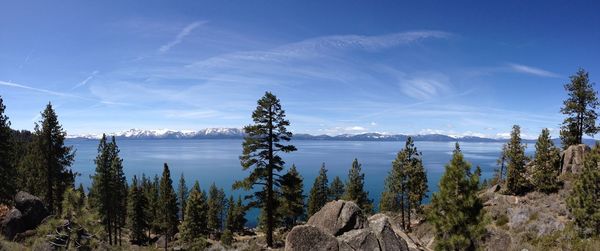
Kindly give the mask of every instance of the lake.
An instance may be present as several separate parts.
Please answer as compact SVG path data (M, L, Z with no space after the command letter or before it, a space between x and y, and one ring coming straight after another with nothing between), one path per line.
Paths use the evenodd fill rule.
M130 181L134 174L140 176L143 172L148 176L161 175L164 162L169 164L175 189L181 174L184 174L189 189L195 180L199 181L202 188L206 190L214 182L220 187L224 188L228 195L232 192L231 186L235 180L240 180L247 176L248 172L242 170L238 158L242 150L241 139L158 139L142 140L129 139L117 141L124 164L124 171ZM330 183L336 175L344 180L354 158L358 158L365 176L365 187L369 192L369 196L377 206L384 182L398 151L404 147L405 142L300 140L292 141L299 151L282 155L288 166L294 163L304 179L304 193L308 193L323 162L326 166ZM430 193L437 190L437 184L444 171L444 166L451 158L454 142L422 142L414 142L422 156L428 177ZM493 176L496 162L502 147L502 143L461 143L461 148L467 160L474 166L480 165L482 171L482 180ZM89 187L91 183L90 178L95 169L94 160L97 154L98 140L81 140L71 139L66 142L77 149L73 170L81 174L76 180L76 184L83 183L84 187ZM257 210L251 210L248 214L248 225L253 227L256 223ZM533 144L526 151L530 156L533 152ZM233 191L234 196L246 193L243 191Z

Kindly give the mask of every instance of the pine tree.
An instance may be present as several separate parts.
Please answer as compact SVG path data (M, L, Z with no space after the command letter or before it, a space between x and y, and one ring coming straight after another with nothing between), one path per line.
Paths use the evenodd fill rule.
M119 156L120 151L118 147L114 136L112 136L111 143L109 143L109 152L111 164L110 168L111 178L111 192L110 194L112 207L113 205L114 235L116 239L118 236L118 244L122 245L122 228L126 225L127 207L127 198L128 192L127 181L123 169L123 160Z
M242 196L238 196L238 199L236 203L235 208L234 217L233 232L239 232L243 231L246 223L246 219L245 217L246 211L246 207L243 203L241 197Z
M294 226L299 218L303 216L304 212L303 178L298 172L294 164L286 174L282 176L281 181L281 190L280 205L279 209L280 213L283 217L283 222L284 226L290 229Z
M499 168L495 170L496 172L494 179L496 180L496 183L501 185L504 183L506 176L506 157L507 159L506 153L508 152L507 148L507 144L503 144L502 150L500 156L496 162Z
M398 153L396 158L392 163L392 168L385 182L385 187L381 197L380 206L380 211L401 212L401 227L410 231L411 214L413 210L421 213L421 202L426 197L426 193L428 189L426 173L422 163L421 156L414 144L413 140L410 136L405 143L405 147Z
M484 215L482 202L477 195L479 187L479 180L481 171L478 166L474 172L471 172L471 166L465 159L457 142L453 153L452 160L446 165L444 174L440 180L439 187L439 191L433 194L431 202L431 207L429 218L435 229L435 250L476 250L476 242L482 236L485 231L483 220Z
M26 183L34 190L36 195L40 195L44 200L49 210L55 213L61 214L61 207L62 197L66 189L73 186L74 182L74 175L70 168L73 162L75 154L72 146L65 146L66 133L60 124L56 113L50 102L41 114L41 120L35 124L35 135L28 154L25 161L30 172L20 174L27 179Z
M578 226L580 233L583 237L597 236L600 235L600 202L600 171L600 145L597 144L589 153L587 153L584 162L584 168L575 181L571 195L567 200L567 205L570 211L574 215L576 225Z
M230 195L230 196L227 203L228 207L227 208L227 212L226 225L225 229L233 232L235 227L235 221L236 205L233 196Z
M12 136L9 119L5 112L6 107L3 103L2 97L0 95L0 185L0 204L12 204L12 199L15 193L16 189L15 179L17 178L16 173L16 166L14 166L12 162L13 144Z
M184 242L189 243L193 242L198 236L202 236L207 233L207 214L208 208L206 200L206 196L200 188L198 181L196 181L190 192L187 205L186 203L186 217L183 221L180 228L181 235Z
M148 223L147 221L148 217L146 213L147 202L146 198L143 193L142 183L140 185L137 178L134 174L132 181L129 192L129 210L128 217L130 232L130 236L132 243L139 244L145 243L146 238L145 231L148 227Z
M172 185L172 181L169 168L166 162L164 166L162 177L160 180L159 201L159 214L161 230L165 236L165 245L164 247L166 251L168 244L168 240L177 232L178 219L177 215L178 209L177 197Z
M208 227L211 231L216 232L220 231L223 226L223 217L225 210L226 199L224 193L222 189L218 189L214 182L209 189L208 196L208 208L207 221Z
M524 175L526 171L525 167L527 159L525 155L525 145L521 143L520 131L520 127L518 125L514 125L511 133L511 137L510 141L506 144L506 152L502 154L504 154L508 163L507 168L506 191L507 193L516 195L525 193L529 189L529 185Z
M562 145L564 149L576 144L582 144L582 138L584 134L592 136L600 130L595 125L597 117L596 109L599 104L597 93L594 89L594 83L590 83L588 73L584 69L579 69L575 75L570 76L571 82L563 86L568 93L568 99L564 100L563 105L561 109L561 113L567 115L562 124L560 134Z
M558 177L560 166L560 153L559 149L555 147L550 137L550 133L548 129L543 129L536 143L536 149L534 159L533 161L535 170L533 171L532 182L535 188L539 191L547 193L556 191L559 187Z
M328 198L329 195L328 186L327 170L325 167L325 163L323 163L319 171L319 175L316 177L310 192L307 204L308 209L307 211L308 217L312 216L313 214L317 212L329 201Z
M285 142L290 141L293 133L287 131L287 127L291 124L285 118L285 112L282 108L279 99L274 95L267 91L264 96L258 101L258 105L252 116L254 124L244 127L245 135L243 145L243 152L240 158L243 170L246 170L253 167L252 171L247 178L234 184L235 189L242 188L246 190L252 190L256 184L264 187L257 190L254 194L254 203L251 205L256 205L262 208L265 214L266 226L266 236L267 246L273 247L273 233L275 224L276 204L275 191L280 185L274 175L282 170L285 163L278 153L287 153L297 150L293 145L286 145Z
M343 181L338 177L340 176L336 176L331 183L328 189L329 193L329 201L333 201L341 199L343 195L345 190Z
M372 207L373 209L372 201L368 197L368 192L364 190L364 173L361 173L361 164L355 158L349 171L346 187L345 193L343 197L344 200L352 201L356 202L359 207L366 213L368 214L372 213Z
M79 194L80 200L78 204L82 207L85 206L85 201L87 196L86 195L85 190L82 183L80 183L78 188L77 191Z
M179 180L177 195L178 193L178 200L180 207L180 214L182 222L184 220L186 203L189 192L185 182L185 179L183 173L182 173Z

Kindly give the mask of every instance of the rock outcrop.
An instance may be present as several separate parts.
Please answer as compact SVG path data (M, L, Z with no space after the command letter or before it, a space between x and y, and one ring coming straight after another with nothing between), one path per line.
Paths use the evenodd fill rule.
M15 206L4 218L0 220L0 228L2 233L7 239L11 240L18 234L31 229L35 229L49 214L42 201L37 197L25 192L18 192L15 198Z
M307 224L294 227L287 235L285 249L286 251L301 250L338 250L342 251L359 250L389 250L408 251L410 246L415 247L410 250L423 250L409 239L411 245L401 236L408 236L403 233L398 233L391 224L388 216L381 214L377 214L366 219L357 205L353 202L340 200L330 202L308 220Z
M572 173L576 174L581 172L583 170L584 160L584 155L590 151L590 147L584 144L580 144L578 145L574 145L570 146L565 150L561 154L561 173L563 174Z

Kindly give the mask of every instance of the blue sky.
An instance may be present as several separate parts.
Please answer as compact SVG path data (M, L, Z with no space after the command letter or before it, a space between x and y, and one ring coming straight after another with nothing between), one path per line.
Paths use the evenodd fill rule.
M495 137L506 136L513 124L521 124L524 138L535 138L542 128L551 128L555 137L563 116L558 112L565 96L562 86L579 67L589 70L592 82L600 80L600 4L596 1L415 1L420 3L393 1L146 1L0 1L0 92L14 128L31 129L48 100L54 104L63 125L70 134L113 132L132 128L153 129L193 130L211 127L241 127L248 124L257 99L269 90L280 98L296 133L327 134L374 132L420 134L433 133Z

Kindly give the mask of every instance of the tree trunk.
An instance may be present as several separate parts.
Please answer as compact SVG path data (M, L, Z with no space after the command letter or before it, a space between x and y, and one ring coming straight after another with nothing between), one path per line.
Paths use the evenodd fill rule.
M405 217L404 210L405 212L404 203L405 199L404 192L404 186L402 183L401 187L400 196L400 201L401 219L402 219L401 221L402 229L405 230L406 228L405 221Z
M269 150L268 170L267 187L267 206L266 210L267 216L267 228L266 239L268 248L273 246L273 230L274 226L273 215L273 165L272 160L273 162L273 135L272 114L271 107L269 107L269 124L268 122L269 132L268 138Z

